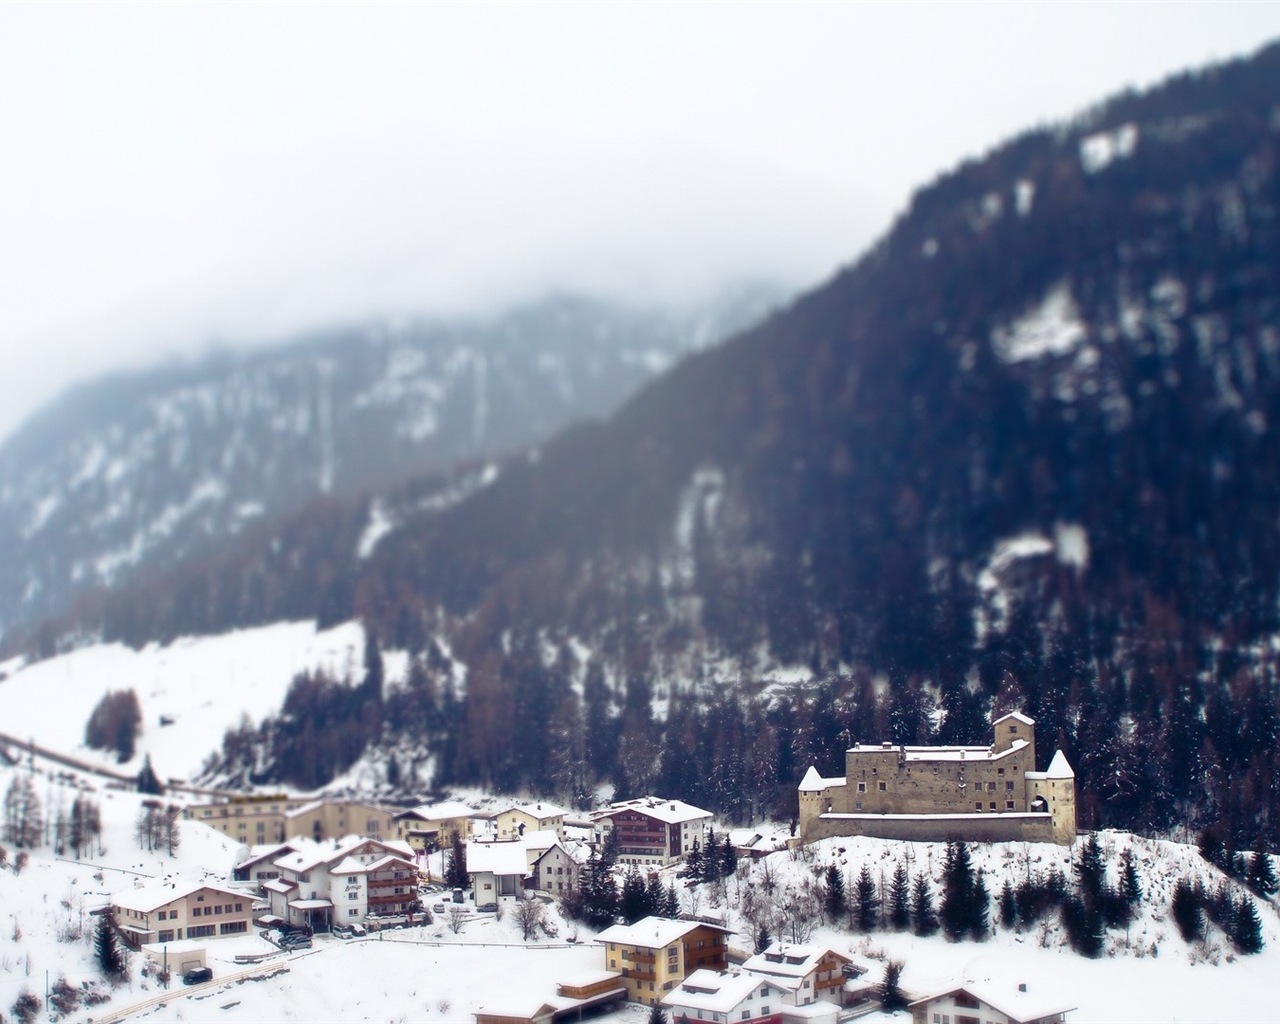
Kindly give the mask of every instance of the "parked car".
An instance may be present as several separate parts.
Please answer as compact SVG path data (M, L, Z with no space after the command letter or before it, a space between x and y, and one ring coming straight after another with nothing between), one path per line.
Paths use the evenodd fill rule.
M491 902L483 904L477 906L477 911L481 913L496 913L499 905L495 902Z
M433 913L438 914L444 914L446 908L444 902L437 902L431 908Z
M186 985L193 985L203 983L212 979L213 975L211 968L207 967L201 967L192 969L184 973L182 982Z
M352 923L349 927L353 937L365 937L368 933L366 928L364 925L357 923Z
M352 938L353 934L350 927L339 923L332 928L332 932L335 937L345 940Z

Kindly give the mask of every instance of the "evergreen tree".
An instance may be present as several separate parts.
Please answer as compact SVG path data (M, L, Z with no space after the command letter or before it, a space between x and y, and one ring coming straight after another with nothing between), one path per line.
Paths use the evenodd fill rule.
M737 856L731 841L730 835L726 831L724 835L721 856L720 874L723 878L733 875L737 867Z
M761 925L759 932L754 948L754 952L758 954L763 952L772 944L773 940L769 931L767 925Z
M904 966L901 961L891 960L886 963L884 976L877 993L881 1006L885 1011L892 1012L908 1008L908 1001L900 987L900 978Z
M673 920L679 918L679 899L674 884L665 886L663 904L661 912L662 916Z
M926 937L935 933L938 929L939 925L934 906L932 889L925 874L919 872L913 881L911 909L913 930L916 935Z
M702 879L702 873L703 869L701 848L699 842L695 840L692 847L686 855L685 860L686 872L690 878L699 881Z
M719 877L720 862L719 857L719 841L714 829L708 829L706 837L706 843L701 860L701 869L700 874L696 876L699 881L706 882L712 881Z
M652 1005L648 1018L648 1024L668 1024L669 1019L666 1012L660 1004L656 1003Z
M623 882L619 912L627 924L632 924L649 915L650 907L645 882L633 866L627 873Z
M854 913L857 930L868 933L874 930L880 905L875 882L868 865L864 863L855 884L854 891Z
M990 929L989 912L990 896L983 873L978 871L974 880L967 903L967 924L970 937L976 941L983 941L989 937Z
M1224 848L1222 839L1216 830L1212 827L1207 827L1201 832L1198 842L1199 852L1203 859L1216 866L1222 867L1224 863Z
M452 835L451 846L445 859L444 876L445 884L451 888L465 888L468 883L466 864L465 846L460 832L455 830Z
M828 919L833 923L841 918L847 909L847 903L844 884L843 874L837 865L833 864L827 867L825 874L824 906Z
M1131 848L1127 848L1122 856L1119 895L1132 914L1143 899L1143 890Z
M900 931L908 930L911 923L911 913L910 909L911 895L907 870L904 864L899 863L895 869L890 888L890 923L893 929Z
M1261 951L1264 944L1261 922L1257 915L1253 900L1250 896L1242 893L1235 908L1234 923L1230 937L1237 950L1243 954L1253 954Z
M178 805L170 804L165 808L162 826L162 840L169 857L176 856L181 844L181 809Z
M1005 928L1011 929L1016 927L1018 919L1018 907L1014 889L1010 879L1006 878L1003 883L999 897L1000 921Z
M1090 833L1080 848L1079 855L1074 866L1078 889L1086 907L1093 913L1098 908L1105 875L1102 852L1096 833Z
M161 795L164 791L164 787L152 766L149 754L145 756L137 777L136 786L138 793L154 795Z
M1175 922L1184 940L1190 942L1200 939L1204 934L1204 922L1200 892L1184 879L1179 879L1175 885L1171 903L1171 912Z
M126 968L125 958L119 947L113 920L109 914L103 914L98 917L95 933L94 944L95 958L101 971L109 980L116 981L122 977Z
M955 941L969 931L972 918L971 902L974 890L974 874L966 843L951 840L947 846L943 882L943 894L940 913L941 926L948 940Z
M1098 957L1103 947L1103 935L1100 928L1100 917L1090 914L1082 896L1077 893L1070 893L1063 900L1061 912L1062 922L1072 948L1083 955L1090 957Z
M1261 851L1255 851L1249 859L1246 875L1247 884L1255 892L1264 897L1274 895L1280 887L1274 872L1270 855Z

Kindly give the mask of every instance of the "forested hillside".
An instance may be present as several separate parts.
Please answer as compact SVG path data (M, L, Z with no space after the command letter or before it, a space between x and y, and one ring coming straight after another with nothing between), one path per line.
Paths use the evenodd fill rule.
M1043 758L1062 746L1080 776L1083 820L1155 831L1220 822L1242 843L1280 841L1276 652L1280 629L1280 462L1274 455L1280 408L1280 47L1251 59L1183 76L1144 94L1121 96L1062 126L1030 132L925 187L878 245L826 284L727 344L695 355L644 390L606 423L580 426L502 467L496 479L461 501L422 512L381 543L323 614L360 616L380 644L416 653L414 685L375 694L361 742L414 736L436 780L580 795L603 778L629 793L655 788L747 818L761 807L785 808L807 763L829 772L850 739L982 741L990 712L1019 707L1035 718ZM203 608L177 617L174 596L189 585L191 569L83 616L78 627L136 639L220 626L210 609L248 581L223 565L204 574ZM289 776L269 723L250 738L266 776ZM315 586L312 612L333 593Z

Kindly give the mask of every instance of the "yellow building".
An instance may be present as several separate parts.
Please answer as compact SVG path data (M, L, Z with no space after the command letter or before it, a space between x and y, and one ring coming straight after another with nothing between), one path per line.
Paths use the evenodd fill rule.
M227 836L249 846L279 843L301 836L319 841L355 834L377 839L394 838L394 811L363 802L294 797L283 794L236 797L215 803L189 806L184 811L184 818L205 824Z
M629 1000L655 1006L695 970L725 971L727 964L727 939L730 929L700 922L648 917L632 925L615 925L602 931L594 940L605 947L605 970L620 973Z

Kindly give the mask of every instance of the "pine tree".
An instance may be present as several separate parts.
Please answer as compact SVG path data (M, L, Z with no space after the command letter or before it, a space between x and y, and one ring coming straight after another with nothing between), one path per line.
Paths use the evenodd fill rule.
M1201 893L1184 879L1179 879L1175 885L1171 903L1171 912L1175 922L1184 940L1190 942L1200 939L1204 934L1204 921L1201 903Z
M900 987L900 979L904 964L900 961L891 960L886 963L884 976L877 993L882 1009L891 1012L907 1008L908 1002Z
M663 905L661 912L662 916L673 920L679 917L679 899L674 884L665 887Z
M890 888L890 923L893 929L900 931L908 930L911 923L910 900L911 894L907 870L904 864L899 863L895 869Z
M843 915L847 908L847 903L844 884L843 874L837 865L833 864L827 867L825 874L825 883L824 906L828 919L832 922L838 921Z
M1235 908L1234 925L1229 936L1237 950L1243 954L1253 954L1261 951L1264 944L1261 922L1257 915L1253 900L1249 895L1241 894Z
M180 821L181 809L178 805L170 804L165 808L162 826L162 838L169 857L176 856L181 844L181 826Z
M967 846L964 842L952 841L947 844L943 883L943 894L940 913L941 926L948 940L956 941L970 929L971 917L971 904L974 888L974 876Z
M94 944L95 958L102 973L109 979L114 981L123 976L126 966L125 959L119 947L115 931L114 922L109 914L100 915L96 924Z
M620 912L627 924L633 924L647 916L649 912L649 907L645 883L636 869L632 867L627 873L624 879L621 893Z
M967 926L970 937L976 941L983 941L989 937L990 931L989 911L990 897L983 873L979 871L974 879L967 902Z
M162 795L164 788L152 765L149 754L146 754L137 777L136 786L138 792L153 795Z
M932 889L925 874L921 873L915 877L912 887L912 926L915 934L924 937L934 934L938 929L939 924L934 908Z
M696 881L701 881L703 868L702 861L702 854L700 845L696 839L692 847L686 855L685 859L686 869L688 876Z
M1249 887L1256 893L1265 897L1275 894L1280 886L1274 872L1270 855L1261 851L1255 851L1250 858L1247 869L1246 880Z
M648 1018L648 1024L668 1024L668 1017L666 1012L660 1004L655 1003L651 1008Z
M725 832L721 856L721 860L720 873L722 877L727 877L733 875L737 867L737 856L732 844L729 833Z
M42 807L33 782L27 773L19 772L14 777L6 793L4 805L4 839L19 848L33 848L41 844L44 827Z
M1003 883L999 897L1000 917L1000 923L1006 928L1011 929L1016 927L1018 918L1018 907L1013 885L1007 876Z
M1143 893L1141 882L1133 856L1132 848L1128 848L1123 852L1120 880L1119 896L1132 913L1142 901Z
M880 905L875 882L868 865L864 863L855 884L854 891L853 910L858 930L869 933L874 930Z

